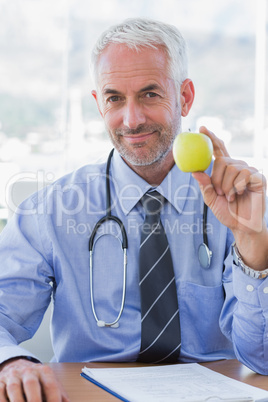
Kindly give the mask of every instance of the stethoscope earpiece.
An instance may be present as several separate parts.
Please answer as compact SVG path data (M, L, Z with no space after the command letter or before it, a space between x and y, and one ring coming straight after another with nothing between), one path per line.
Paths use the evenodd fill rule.
M119 323L117 322L113 324L107 324L105 321L101 320L97 320L97 326L100 327L106 327L117 328L119 327Z

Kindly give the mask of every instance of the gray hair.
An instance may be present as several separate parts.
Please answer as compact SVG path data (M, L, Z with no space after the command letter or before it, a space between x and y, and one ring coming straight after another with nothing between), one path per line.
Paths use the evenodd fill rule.
M95 45L92 52L91 61L92 75L97 85L97 75L98 61L99 57L107 46L113 43L126 45L129 49L134 49L138 52L141 48L148 47L156 49L160 46L164 48L169 60L169 73L171 78L174 79L176 86L180 86L183 81L187 78L187 54L185 41L178 29L174 26L161 22L149 19L139 18L132 18L124 21L120 24L112 26L103 33L98 40Z

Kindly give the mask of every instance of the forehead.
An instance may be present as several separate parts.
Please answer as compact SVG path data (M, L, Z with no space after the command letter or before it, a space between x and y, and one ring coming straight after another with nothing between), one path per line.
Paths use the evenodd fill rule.
M168 78L169 74L169 68L168 58L163 48L159 48L155 49L151 48L129 49L126 45L118 44L110 44L99 57L97 69L97 76L98 84L102 90L107 85L120 82L129 81L133 79L136 81L156 81Z

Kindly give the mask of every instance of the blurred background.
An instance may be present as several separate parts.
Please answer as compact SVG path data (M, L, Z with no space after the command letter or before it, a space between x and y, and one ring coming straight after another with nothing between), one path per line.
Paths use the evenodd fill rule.
M224 140L232 156L245 159L254 164L267 175L268 145L268 62L268 39L268 0L162 0L0 0L0 231L4 227L8 216L7 199L8 187L13 181L27 179L43 183L52 182L60 176L84 164L105 158L111 146L91 93L92 87L89 70L89 57L91 49L99 34L110 25L130 17L150 17L173 24L181 30L188 44L189 52L189 76L194 82L196 90L196 99L189 117L183 120L183 129L197 130L200 125L204 124Z

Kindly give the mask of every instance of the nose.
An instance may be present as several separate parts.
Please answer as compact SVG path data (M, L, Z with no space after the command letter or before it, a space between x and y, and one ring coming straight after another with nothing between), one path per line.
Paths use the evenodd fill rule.
M128 100L124 108L123 123L124 125L130 129L134 129L138 127L140 124L144 124L146 120L146 118L142 109L142 106L137 102L133 100Z

